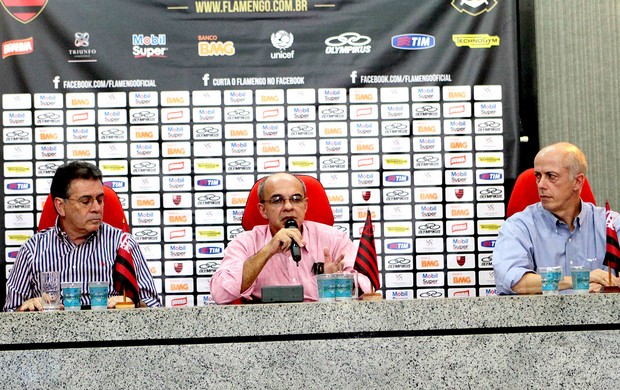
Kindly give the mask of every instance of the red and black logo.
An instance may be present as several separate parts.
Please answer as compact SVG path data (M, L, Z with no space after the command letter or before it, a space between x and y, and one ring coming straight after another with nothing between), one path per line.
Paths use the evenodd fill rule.
M7 12L17 20L25 24L35 19L43 10L47 4L48 0L0 0Z

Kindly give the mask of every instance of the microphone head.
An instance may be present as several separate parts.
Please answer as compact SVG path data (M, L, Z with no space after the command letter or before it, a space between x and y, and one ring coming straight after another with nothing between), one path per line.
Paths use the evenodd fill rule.
M298 228L298 226L295 220L293 219L287 219L285 223L285 228Z

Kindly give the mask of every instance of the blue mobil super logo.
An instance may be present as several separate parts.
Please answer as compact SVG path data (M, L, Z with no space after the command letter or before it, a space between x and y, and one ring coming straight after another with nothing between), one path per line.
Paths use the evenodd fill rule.
M392 47L403 50L420 50L427 49L431 48L435 46L435 37L430 35L422 34L404 34L400 35L394 36L393 35L391 43Z

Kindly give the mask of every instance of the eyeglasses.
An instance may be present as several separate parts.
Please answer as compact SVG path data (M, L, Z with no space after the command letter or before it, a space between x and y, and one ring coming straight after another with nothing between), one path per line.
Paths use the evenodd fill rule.
M90 207L96 201L99 205L103 205L104 201L104 194L100 195L95 198L91 196L83 196L79 198L76 199L72 198L64 198L67 200L71 200L77 202L83 206L86 207Z
M296 194L288 198L281 196L275 196L267 200L262 200L261 203L267 203L273 206L278 207L282 206L287 202L285 201L290 201L291 204L295 206L302 204L306 199L304 195Z

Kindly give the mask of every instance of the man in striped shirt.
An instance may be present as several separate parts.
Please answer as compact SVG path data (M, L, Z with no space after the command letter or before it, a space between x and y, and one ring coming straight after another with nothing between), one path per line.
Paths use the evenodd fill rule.
M109 283L108 307L112 308L124 297L113 290L112 279L112 272L123 231L102 222L104 194L101 171L95 166L86 162L74 161L58 168L51 184L51 199L58 214L56 225L36 234L21 247L7 282L7 293L4 311L27 311L42 310L39 277L40 271L59 271L61 282L80 282L82 287L81 305L89 305L88 282L93 281L104 281ZM161 305L153 279L139 246L132 236L128 237L139 288L140 306L156 307Z

